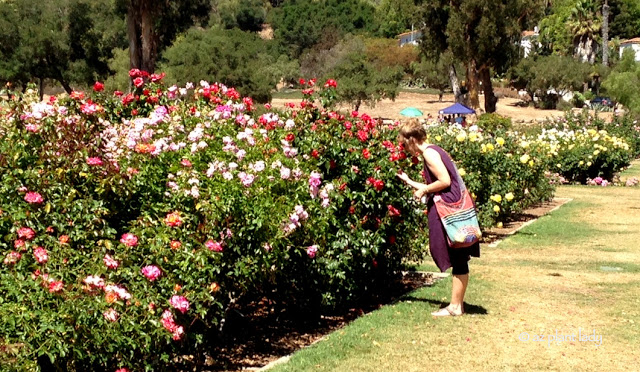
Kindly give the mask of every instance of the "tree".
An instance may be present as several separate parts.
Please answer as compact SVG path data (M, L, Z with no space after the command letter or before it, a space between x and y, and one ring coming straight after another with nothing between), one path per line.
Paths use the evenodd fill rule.
M528 91L532 91L540 100L543 108L555 108L560 97L566 93L582 89L591 79L592 68L590 64L577 61L574 58L566 56L551 55L549 56L542 56L537 58L530 71L532 79L528 83Z
M22 86L31 81L38 80L42 87L46 79L58 81L68 93L72 91L72 83L93 84L96 79L105 77L109 72L107 62L111 55L111 50L118 46L124 31L123 24L118 21L117 13L112 3L107 0L86 1L54 0L48 1L25 0L0 2L0 80L9 81Z
M439 90L439 101L441 101L445 90L451 88L451 81L449 75L450 66L454 63L452 55L444 55L442 58L435 60L423 57L421 61L412 64L413 74L412 72L413 78L421 82L428 87Z
M602 27L602 52L603 50L602 58L602 62L604 66L608 66L608 62L609 46L608 44L609 40L609 12L610 8L607 0L605 1L602 7L602 16L603 20Z
M130 67L150 72L155 70L157 59L161 50L171 44L177 35L195 24L206 24L211 10L211 0L174 0L170 1L140 0L117 0L121 9L126 9L127 34L129 39Z
M237 88L241 94L250 96L259 102L268 102L271 97L271 91L282 76L276 76L273 69L274 64L279 63L277 58L265 52L265 41L260 39L256 34L242 31L237 29L229 30L212 29L204 30L192 28L164 52L161 67L167 74L167 80L171 82L196 82L202 80L222 83L228 86ZM285 66L287 61L279 61Z
M578 0L571 10L567 25L571 32L573 37L574 55L583 62L594 63L597 49L596 39L602 27L602 23L595 0Z
M212 16L210 22L210 26L220 25L224 28L230 29L234 28L238 28L244 31L258 32L262 30L262 26L266 21L267 11L262 0L216 0L212 2Z
M337 93L340 101L347 102L353 105L355 110L358 111L362 103L366 102L371 106L383 98L395 99L398 93L398 87L403 74L401 68L395 68L385 67L379 68L367 60L365 54L358 52L352 52L347 55L345 59L341 61L330 71L329 75L338 81Z
M534 68L536 65L536 59L543 58L534 55L524 58L516 65L509 70L508 75L510 86L518 90L525 90L531 99L533 100L535 94L535 90L532 83L535 77Z
M399 34L412 29L412 25L415 25L418 30L421 26L420 20L416 17L417 9L414 0L383 0L376 9L377 31L378 35L387 38L394 38Z
M447 0L425 1L421 7L425 21L423 52L427 55L434 54L438 57L448 50L465 65L467 74L466 82L471 106L479 108L479 100L478 96L480 80L485 94L485 112L495 112L497 99L493 92L491 77L493 73L503 73L516 59L521 30L539 16L541 7L535 6L538 0L509 0L505 1L463 0L453 1Z
M365 33L371 32L375 27L375 8L366 2L358 0L323 0L317 1L287 0L279 8L274 8L270 18L270 22L274 30L274 37L280 46L282 52L287 54L292 58L298 58L307 50L321 41L327 32L333 32L341 36L348 34Z
M623 54L622 60L614 67L608 77L604 80L603 85L607 92L612 98L626 107L633 112L640 113L640 95L638 92L638 86L640 86L640 64L634 60L634 53L630 50L626 50Z

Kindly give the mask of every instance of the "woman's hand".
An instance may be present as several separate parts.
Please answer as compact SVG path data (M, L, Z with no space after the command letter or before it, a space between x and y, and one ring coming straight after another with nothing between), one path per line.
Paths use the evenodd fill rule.
M399 178L406 183L407 182L410 180L409 176L401 170L399 170L397 174L398 179Z
M421 200L427 193L427 191L426 187L424 188L419 188L414 191L414 196L417 200Z

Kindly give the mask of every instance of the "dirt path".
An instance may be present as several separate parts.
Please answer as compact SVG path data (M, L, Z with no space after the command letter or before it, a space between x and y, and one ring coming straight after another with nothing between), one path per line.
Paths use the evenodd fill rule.
M404 118L398 113L406 107L414 107L420 109L424 114L425 119L429 113L434 117L438 117L438 111L454 103L454 97L450 94L444 95L442 102L438 102L438 95L408 92L401 92L394 101L388 100L382 100L372 108L364 104L360 111L367 113L373 117L378 117L392 119L400 119ZM540 110L533 107L518 107L519 99L504 97L499 100L497 106L497 113L511 118L517 122L533 122L550 117L563 117L565 112L557 110ZM297 102L298 100L275 98L271 103L277 107L283 107L288 102ZM612 113L600 113L604 117L611 117ZM481 107L484 104L481 95ZM349 109L346 105L343 109Z

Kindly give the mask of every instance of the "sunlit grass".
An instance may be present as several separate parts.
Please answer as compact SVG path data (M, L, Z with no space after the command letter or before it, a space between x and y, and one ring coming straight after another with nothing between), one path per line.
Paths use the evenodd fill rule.
M571 186L558 189L557 195L574 199L558 210L526 227L494 248L482 247L480 259L472 258L470 285L465 300L466 316L453 318L433 318L429 313L449 301L451 278L446 278L429 287L417 290L398 301L362 317L313 346L297 352L287 364L276 367L274 371L417 371L444 370L541 370L594 369L625 370L640 363L640 354L630 344L637 341L640 318L640 283L637 274L640 270L640 246L637 242L637 233L640 226L640 189L623 187L597 187ZM518 336L525 332L531 336L542 335L591 333L602 336L602 345L587 341L547 342L521 341ZM416 266L417 270L438 271L431 261Z

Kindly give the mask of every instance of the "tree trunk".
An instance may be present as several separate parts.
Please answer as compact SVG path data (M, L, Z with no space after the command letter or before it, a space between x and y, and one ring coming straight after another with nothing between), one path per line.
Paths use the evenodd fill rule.
M127 24L127 33L129 41L130 67L131 69L136 68L140 68L142 64L142 53L139 36L141 32L138 21L139 19L139 7L138 0L130 0L128 8L126 20Z
M479 74L482 81L485 103L485 113L492 113L496 111L496 105L498 100L493 91L490 69L486 67L480 70Z
M152 1L146 0L148 1L142 1L141 14L141 28L142 32L141 36L142 46L142 70L152 73L155 71L155 67L157 55L157 35L154 29L153 16Z
M602 11L603 18L602 31L602 45L603 53L602 62L604 66L608 66L608 55L609 51L608 44L608 37L609 25L608 20L610 7L608 6L608 2L609 1L605 0Z
M355 104L355 111L359 111L359 109L361 105L362 101L361 99L357 99L357 100Z
M450 64L449 67L449 77L452 89L454 94L456 104L457 103L463 103L464 99L463 95L461 91L459 82L454 64Z
M41 78L39 80L39 97L40 101L43 101L44 95L44 80L45 79Z
M591 64L595 63L595 42L591 36L585 34L576 39L574 43L574 52L576 56L580 62L587 62Z
M130 0L127 15L127 32L129 41L130 67L135 68L152 73L155 69L157 54L158 34L155 32L153 20L154 10L153 6L154 2L150 0Z
M467 79L466 81L469 94L469 102L470 106L476 109L480 107L479 102L478 90L479 90L478 78L478 74L475 59L471 58L468 62L467 67Z

